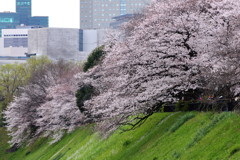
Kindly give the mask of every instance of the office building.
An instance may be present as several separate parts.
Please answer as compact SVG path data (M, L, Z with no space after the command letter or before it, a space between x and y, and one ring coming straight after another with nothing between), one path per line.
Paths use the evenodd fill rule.
M113 18L114 21L110 23L110 28L117 29L121 27L121 25L129 21L136 16L139 16L136 14L124 14L126 15L122 15L114 17Z
M148 0L80 0L80 28L83 29L99 29L110 28L110 23L114 22L113 17L129 14L131 14L138 13L148 2Z
M16 12L1 12L0 15L0 37L2 37L2 29L13 29L17 27L15 26L21 25L21 24L33 26L48 27L48 17L46 16L40 16L32 17L32 13L31 15L32 9L32 0L16 0Z
M31 10L32 4L31 0L16 0L16 12L19 16L20 20L20 24L23 24L28 25L28 21L31 16Z
M20 22L19 19L19 15L17 13L9 12L3 12L1 13L0 14L0 37L2 37L2 33L1 30L3 29L10 28L8 29L16 28L17 24L18 26Z
M28 23L28 25L33 26L49 27L48 26L49 22L48 21L48 17L46 16L33 16L35 17L30 17Z
M0 54L2 56L25 56L25 53L27 53L28 45L28 30L30 29L22 28L20 29L3 29L2 32L2 50Z
M28 44L28 29L3 29L2 32L3 41L4 45L4 48L13 47L22 47L27 48Z

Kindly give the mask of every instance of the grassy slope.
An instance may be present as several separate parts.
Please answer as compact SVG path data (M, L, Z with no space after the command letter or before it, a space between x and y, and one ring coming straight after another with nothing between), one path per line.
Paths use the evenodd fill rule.
M27 148L23 148L12 154L3 154L4 149L8 146L3 146L2 138L7 139L7 136L3 137L3 130L0 130L0 159L17 160L65 160L69 159L90 160L141 160L172 160L177 159L192 160L211 160L240 159L240 117L233 113L223 113L219 114L205 113L157 113L150 117L141 127L131 131L122 133L117 131L107 139L103 139L97 133L93 133L90 127L83 127L70 134L65 136L61 141L50 146L47 139L40 139L34 144Z
M0 160L8 160L8 158L10 154L8 154L4 151L8 148L9 148L9 147L8 143L7 143L9 139L8 138L6 131L2 128L0 128Z

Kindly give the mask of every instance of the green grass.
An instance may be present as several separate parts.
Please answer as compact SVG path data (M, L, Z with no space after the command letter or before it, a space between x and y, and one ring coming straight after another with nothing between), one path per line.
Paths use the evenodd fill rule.
M10 154L4 153L4 150L9 147L6 143L7 138L6 133L2 128L0 131L0 159L7 160L68 160L72 159L81 160L173 160L177 159L186 160L236 160L240 159L240 116L234 113L204 113L192 112L188 113L180 112L174 113L157 113L153 115L141 126L134 130L122 133L121 130L117 130L107 138L102 138L98 133L94 133L91 127L82 127L70 134L66 134L62 140L52 145L48 143L50 140L46 138L39 139L36 143L32 144L28 147L22 148L15 152ZM1 138L5 139L3 142Z
M10 154L9 154L5 152L9 147L8 143L7 143L9 139L7 135L7 133L5 129L4 128L0 128L0 159L3 160L8 160L8 158Z
M188 113L182 116L171 126L170 131L170 132L174 132L179 128L186 122L191 119L195 116L194 114L190 112L191 113Z

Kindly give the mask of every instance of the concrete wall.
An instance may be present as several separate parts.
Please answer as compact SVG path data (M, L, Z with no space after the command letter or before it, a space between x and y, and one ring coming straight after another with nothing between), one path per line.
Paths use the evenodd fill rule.
M83 51L86 52L90 52L98 46L98 37L97 30L84 30L83 33Z
M10 47L4 48L4 43L3 38L0 38L0 56L25 56L25 53L27 53L28 49L24 47Z
M0 56L26 56L25 53L27 53L28 49L24 47L7 47L9 48L4 48L3 50L3 54Z
M55 60L59 59L70 60L86 60L89 54L97 47L102 45L105 38L104 38L106 34L106 30L105 29L99 30L82 30L76 29L56 28L42 28L38 29L35 29L29 30L28 35L28 53L32 54L35 53L38 55L46 55L50 58ZM83 46L82 50L80 52L80 46Z
M57 60L58 59L72 60L76 59L76 58L79 53L79 29L75 29L57 28L42 28L40 29L34 29L29 31L28 49L28 53L37 53L37 55L45 55L49 56L49 58Z
M0 55L1 57L4 53L3 48L4 50L3 40L4 39L0 37Z
M35 30L29 30L28 35L28 53L37 53L39 55L47 55L47 51L48 35L48 31L47 29L43 30L42 28L42 30L38 29L33 29Z
M75 57L79 52L79 29L48 29L48 56L53 57L57 57L57 59L75 59Z
M103 45L103 44L105 41L107 35L109 31L109 29L99 29L98 32L98 44L96 45L100 46Z
M97 47L101 46L103 43L106 35L106 31L108 30L103 29L100 29L96 30L83 30L83 51L86 52L91 52Z
M80 61L84 61L87 60L88 56L90 53L91 52L79 52L78 56L77 54L76 60Z

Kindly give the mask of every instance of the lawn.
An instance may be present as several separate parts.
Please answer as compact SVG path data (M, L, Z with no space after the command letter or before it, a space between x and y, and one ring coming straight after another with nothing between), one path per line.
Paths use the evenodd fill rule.
M90 126L82 127L70 134L66 134L62 140L52 145L49 144L50 139L44 138L39 139L36 143L32 144L28 147L22 148L16 152L9 154L3 154L4 150L8 147L2 139L7 139L7 137L2 137L6 132L1 129L1 142L0 159L17 160L68 160L72 159L81 160L169 160L180 159L187 160L191 159L198 160L207 160L240 159L240 117L235 113L212 113L184 112L176 112L174 113L156 113L149 118L143 125L136 129L126 132L119 130L116 131L107 138L103 138L100 134L95 132Z

